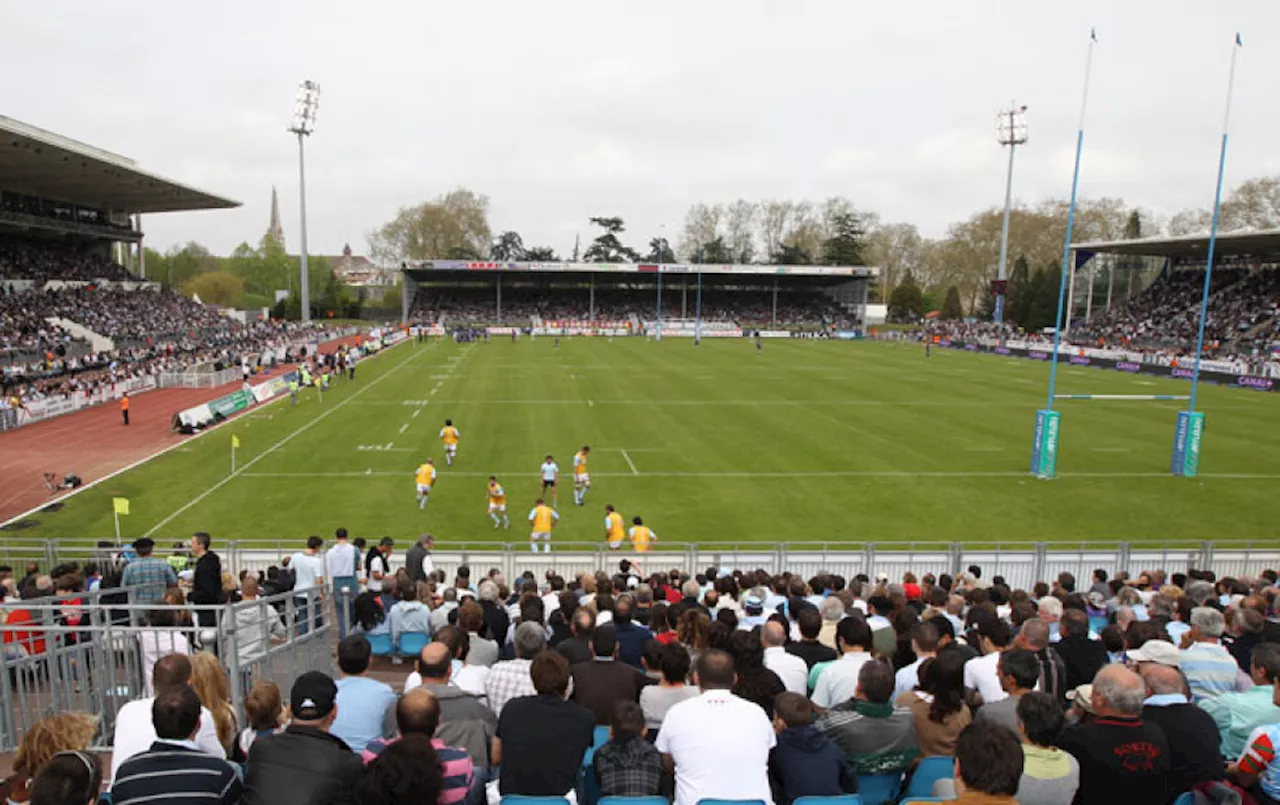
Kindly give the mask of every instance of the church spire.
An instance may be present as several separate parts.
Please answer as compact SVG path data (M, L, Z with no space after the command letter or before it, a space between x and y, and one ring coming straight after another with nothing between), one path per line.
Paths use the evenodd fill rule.
M267 234L273 240L284 250L285 245L284 234L280 219L277 189L273 186L272 191L272 195L270 219Z

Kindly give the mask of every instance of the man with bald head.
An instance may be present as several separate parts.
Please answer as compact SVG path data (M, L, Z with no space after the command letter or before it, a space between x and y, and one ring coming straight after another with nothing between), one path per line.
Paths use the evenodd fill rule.
M1170 781L1171 759L1167 736L1158 725L1142 720L1143 704L1147 696L1146 686L1139 675L1119 665L1109 665L1098 672L1093 681L1091 704L1096 714L1095 720L1070 727L1061 734L1060 747L1078 759L1080 770L1079 785L1075 801L1081 803L1123 802L1127 805L1163 805L1182 791L1173 789Z
M808 666L804 660L787 652L785 648L787 640L786 630L776 621L768 621L763 625L761 633L761 642L764 649L764 664L767 669L774 672L783 683L788 692L807 695Z
M465 801L473 786L477 783L472 759L466 749L447 745L445 741L435 736L440 723L441 709L437 698L425 688L419 687L406 692L397 703L395 713L398 735L390 739L377 738L369 742L360 754L366 765L379 756L388 746L408 736L422 736L430 739L443 775L443 787L437 801L440 805L457 805Z
M1219 733L1213 717L1189 700L1187 682L1176 665L1151 661L1140 663L1139 672L1146 686L1148 696L1144 702L1142 713L1144 721L1160 726L1169 742L1171 793L1181 793L1200 783L1223 779L1224 768L1219 750ZM1170 659L1178 656L1175 651L1170 653Z
M452 667L452 656L449 646L436 640L423 648L417 662L417 669L421 679L421 686L407 691L397 708L397 719L399 723L401 707L412 692L422 691L430 695L438 714L433 734L447 745L466 749L477 770L485 771L489 768L491 742L497 727L496 715L477 696L449 683Z
M1054 648L1050 646L1050 631L1049 624L1039 618L1032 618L1023 622L1014 643L1015 647L1030 651L1035 654L1040 665L1040 674L1038 682L1038 689L1051 695L1061 704L1065 705L1068 692L1066 681L1066 668L1062 659Z

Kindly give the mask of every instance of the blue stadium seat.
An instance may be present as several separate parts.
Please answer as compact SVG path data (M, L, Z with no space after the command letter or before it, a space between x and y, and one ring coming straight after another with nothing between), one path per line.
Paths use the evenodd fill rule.
M1173 805L1194 805L1195 801L1195 797L1193 792L1187 791L1178 796L1174 801Z
M822 796L807 796L799 797L794 800L793 805L863 805L863 798L858 794L846 794L844 795Z
M858 792L865 805L881 805L895 802L901 789L902 775L897 773L890 774L866 775L861 774L857 776L858 784Z
M593 742L592 746L584 753L582 764L585 768L592 766L593 759L595 750L607 743L609 739L610 728L608 726L598 725L594 728Z
M954 802L954 799L946 799L935 797L906 797L900 801L899 805L924 805L932 803Z
M598 805L669 805L667 798L662 796L608 796L600 799Z
M1088 619L1088 626L1090 630L1095 633L1099 633L1109 625L1107 617L1103 616L1090 616Z
M501 796L501 805L569 805L569 801L565 797L557 796L536 796L514 795Z
M430 641L430 636L424 633L414 632L404 632L399 635L397 649L397 653L403 656L417 658Z
M388 656L392 654L394 650L390 635L386 633L376 634L365 634L372 648L372 654L375 656Z
M954 772L954 758L949 756L930 756L922 759L911 776L906 788L905 796L912 799L933 797L933 785L937 780L952 777Z
M754 799L728 799L705 798L698 800L697 805L766 805L762 800Z

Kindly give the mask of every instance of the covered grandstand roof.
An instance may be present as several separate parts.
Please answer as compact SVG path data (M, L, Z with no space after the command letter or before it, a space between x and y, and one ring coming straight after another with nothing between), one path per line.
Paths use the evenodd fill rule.
M621 264L617 263L529 262L509 262L450 260L432 260L404 264L403 270L411 273L441 271L489 273L496 272L531 273L560 273L655 274L694 274L799 276L854 279L878 276L878 268L859 266L700 264L667 263L661 265L654 263Z
M1079 252L1086 252L1174 258L1203 258L1207 255L1209 239L1207 234L1145 238L1128 240L1073 243L1071 248ZM1280 229L1218 233L1215 248L1215 257L1238 255L1266 256L1280 254Z
M130 214L239 207L239 202L198 190L140 169L133 160L0 115L0 177L6 190L79 204L92 204L108 210Z

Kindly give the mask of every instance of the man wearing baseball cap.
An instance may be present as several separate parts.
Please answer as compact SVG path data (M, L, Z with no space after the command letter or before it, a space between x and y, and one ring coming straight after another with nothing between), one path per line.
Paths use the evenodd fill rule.
M243 805L311 805L317 802L346 802L351 800L353 789L363 772L362 759L340 739L330 734L329 729L337 715L337 685L331 677L318 671L310 671L299 676L294 682L290 695L290 723L283 732L255 740L247 758Z

